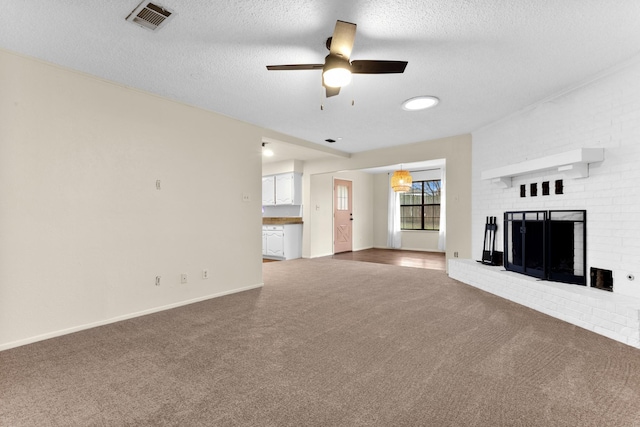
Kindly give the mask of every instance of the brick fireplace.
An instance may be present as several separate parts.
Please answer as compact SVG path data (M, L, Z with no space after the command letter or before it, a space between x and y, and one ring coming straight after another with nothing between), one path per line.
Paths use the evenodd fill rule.
M575 324L637 347L640 298L640 209L640 143L640 60L632 60L620 66L590 77L580 84L557 93L512 115L476 130L472 133L472 260L451 260L449 267L452 277ZM546 281L478 263L474 260L482 259L484 223L487 216L497 216L499 229L497 247L504 247L504 212L584 209L588 214L585 271L587 286ZM593 281L599 288L590 287Z

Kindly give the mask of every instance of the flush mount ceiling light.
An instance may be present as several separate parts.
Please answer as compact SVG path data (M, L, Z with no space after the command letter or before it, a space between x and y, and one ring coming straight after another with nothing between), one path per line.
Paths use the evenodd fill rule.
M406 192L410 190L412 185L412 177L408 170L403 170L401 165L400 170L396 170L393 174L391 178L391 186L395 192Z
M271 157L275 154L274 153L271 149L267 148L266 147L267 143L263 141L262 146L263 147L262 152L263 156L267 157Z
M420 96L411 98L403 102L402 107L404 110L411 111L415 111L422 110L436 106L439 102L439 98L432 96Z

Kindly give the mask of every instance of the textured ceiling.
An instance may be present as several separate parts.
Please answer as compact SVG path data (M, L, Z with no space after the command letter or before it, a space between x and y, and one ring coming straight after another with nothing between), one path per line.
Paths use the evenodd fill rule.
M151 32L124 20L138 4L138 0L83 1L79 0L6 0L0 13L0 47L216 112L315 143L351 153L470 132L583 81L623 61L634 60L640 49L640 0L539 0L517 1L483 0L377 0L355 1L333 0L161 0L156 3L176 11L175 17L159 32ZM351 59L381 59L409 61L404 75L355 75L353 84L343 89L341 95L324 100L320 71L266 71L267 64L322 63L327 52L324 43L331 34L337 19L358 23L357 34ZM435 95L442 101L435 109L410 113L399 108L403 100L419 95ZM327 138L342 139L331 145L323 141Z

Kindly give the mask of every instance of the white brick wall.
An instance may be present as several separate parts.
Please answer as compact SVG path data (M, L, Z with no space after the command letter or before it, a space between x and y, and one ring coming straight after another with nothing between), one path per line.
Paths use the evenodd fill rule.
M540 280L513 272L506 271L501 267L486 266L471 260L450 259L448 265L448 275L457 280L549 315L640 349L640 299L612 293L596 289L568 284Z
M485 216L497 216L499 226L497 246L502 251L502 220L504 211L517 210L587 209L587 279L590 266L614 271L614 293L640 297L640 60L618 70L565 94L532 107L473 133L472 216L472 240L473 258L480 259L482 251ZM513 178L512 188L502 189L480 178L482 171L584 147L604 147L604 162L590 165L589 177L584 179L570 179L555 171L541 172ZM554 195L554 183L556 179L564 179L564 195ZM541 186L542 181L550 181L551 195L542 197ZM530 197L528 186L532 183L538 183L538 197ZM519 198L519 186L526 183L527 198ZM633 281L627 280L628 273L638 278Z

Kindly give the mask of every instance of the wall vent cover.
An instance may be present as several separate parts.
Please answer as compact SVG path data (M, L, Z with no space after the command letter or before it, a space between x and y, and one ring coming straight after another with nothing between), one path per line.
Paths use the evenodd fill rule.
M152 31L156 31L164 26L174 14L173 11L164 7L147 1L143 1L127 16L126 20L134 23Z

